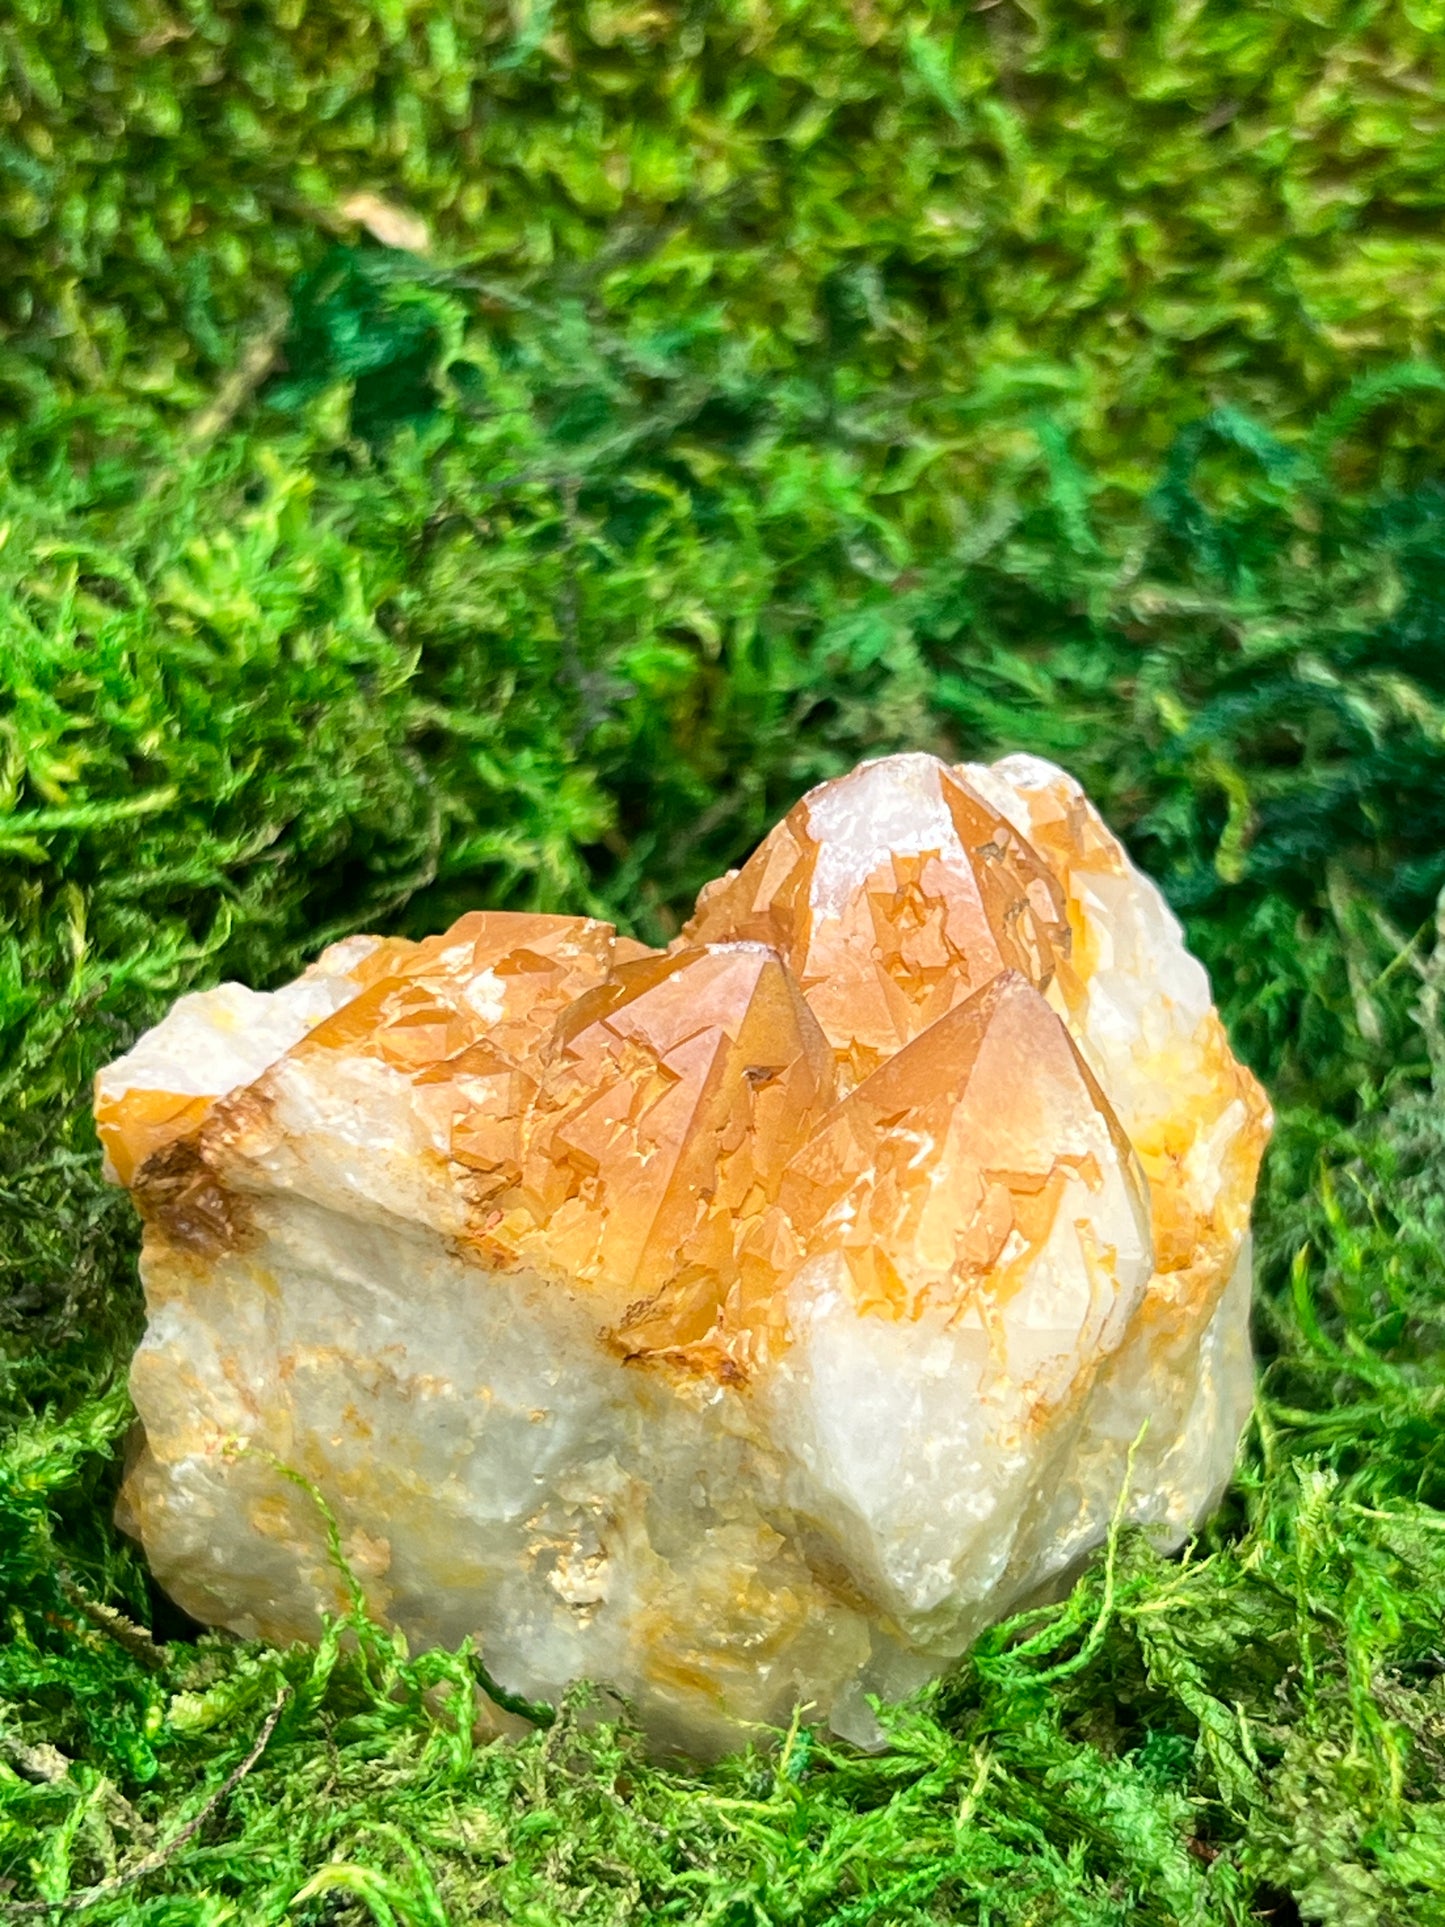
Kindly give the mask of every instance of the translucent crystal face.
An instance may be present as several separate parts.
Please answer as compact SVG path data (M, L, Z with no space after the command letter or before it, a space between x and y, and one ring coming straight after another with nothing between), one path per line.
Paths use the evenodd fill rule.
M1058 884L1010 822L958 774L928 755L903 755L868 764L806 796L738 872L706 887L680 944L751 939L774 947L793 971L837 1056L844 1085L857 1082L958 1003L1010 968L1041 989L1048 984L1070 940Z
M1269 1116L1258 1086L1235 1061L1175 921L1068 776L1031 758L957 770L916 754L873 762L805 797L741 870L708 887L677 943L653 953L593 919L478 912L426 943L354 938L266 997L230 984L189 998L98 1081L97 1116L110 1167L141 1206L149 1322L131 1381L147 1437L121 1502L163 1581L196 1616L280 1639L307 1632L342 1596L318 1520L280 1466L300 1471L325 1494L371 1604L424 1642L476 1636L507 1685L544 1696L582 1673L620 1686L659 1738L711 1752L808 1700L854 1738L875 1732L867 1695L902 1692L957 1653L986 1621L1062 1575L1107 1527L1137 1440L1128 1511L1176 1544L1223 1486L1249 1402L1247 1216Z

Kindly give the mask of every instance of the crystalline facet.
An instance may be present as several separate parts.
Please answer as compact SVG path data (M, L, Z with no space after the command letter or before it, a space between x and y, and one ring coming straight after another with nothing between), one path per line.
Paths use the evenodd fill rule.
M748 939L772 945L791 967L836 1053L845 1082L856 1083L929 1025L1005 969L1016 969L1038 987L1048 983L1068 934L1058 884L1017 831L961 774L924 755L901 755L868 764L804 797L741 870L706 887L679 943Z
M1118 1507L1175 1545L1223 1489L1250 1400L1248 1215L1269 1109L1233 1055L1174 919L1069 777L1032 757L957 769L916 754L871 763L805 797L741 870L707 888L677 944L653 953L592 919L479 912L427 942L351 938L270 996L229 985L188 998L97 1082L97 1117L110 1169L141 1207L149 1322L131 1377L144 1432L121 1502L164 1584L198 1618L277 1640L307 1635L346 1596L310 1486L326 1500L369 1604L422 1643L476 1637L505 1685L537 1698L584 1674L620 1687L657 1739L715 1752L807 1701L855 1739L877 1733L867 1696L901 1694L948 1662L989 1619L1063 1581Z

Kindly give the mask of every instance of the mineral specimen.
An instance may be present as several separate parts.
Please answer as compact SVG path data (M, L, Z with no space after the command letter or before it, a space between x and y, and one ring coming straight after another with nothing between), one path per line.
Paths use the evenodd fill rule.
M678 941L659 953L587 918L479 912L425 942L351 938L270 996L230 985L189 997L98 1080L97 1115L111 1170L141 1208L149 1322L131 1377L144 1434L121 1503L164 1585L197 1618L277 1641L309 1636L346 1597L314 1493L325 1499L371 1608L423 1644L474 1638L506 1688L547 1698L581 1675L620 1687L657 1740L712 1753L807 1705L865 1744L878 1733L870 1696L898 1697L956 1657L986 1622L1068 1577L1117 1509L1177 1545L1223 1489L1251 1398L1248 1214L1270 1114L1257 1084L1235 1060L1175 920L1068 775L1029 756L975 768L908 754L870 763L806 796L741 869L708 887Z

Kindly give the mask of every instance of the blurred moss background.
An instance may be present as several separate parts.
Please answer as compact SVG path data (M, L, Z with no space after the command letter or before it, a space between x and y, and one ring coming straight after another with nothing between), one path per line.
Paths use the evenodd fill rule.
M582 5L445 0L14 0L0 12L0 1398L0 1910L80 1899L97 1922L915 1922L1427 1923L1445 1919L1445 1220L1441 890L1445 883L1445 6L1382 4ZM804 787L868 754L905 745L970 757L1029 747L1072 767L1170 895L1282 1117L1260 1210L1261 1401L1234 1495L1183 1565L1126 1540L1026 1646L997 1632L867 1760L808 1735L701 1776L642 1760L628 1729L564 1706L518 1746L478 1748L468 1714L486 1655L411 1656L376 1627L286 1655L196 1636L109 1525L139 1306L129 1208L103 1187L86 1103L92 1073L183 989L228 975L272 983L349 928L425 929L476 903L594 909L655 940ZM283 1708L258 1760L228 1789L280 1694Z

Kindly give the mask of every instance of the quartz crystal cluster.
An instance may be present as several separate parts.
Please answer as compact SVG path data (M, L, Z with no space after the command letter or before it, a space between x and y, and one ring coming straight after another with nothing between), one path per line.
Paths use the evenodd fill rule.
M110 1168L142 1212L148 1325L131 1377L142 1428L121 1503L165 1587L195 1617L278 1642L309 1636L347 1597L324 1512L372 1609L421 1644L474 1639L505 1688L543 1698L583 1675L621 1689L657 1740L706 1755L787 1720L799 1702L864 1744L877 1736L875 1708L943 1668L990 1619L1060 1583L1103 1538L1117 1509L1177 1545L1223 1489L1251 1400L1248 1217L1270 1115L1257 1083L1236 1061L1175 920L1069 775L1030 756L958 768L915 753L873 761L807 795L739 870L708 886L677 942L655 952L588 918L479 912L425 942L353 937L271 995L230 984L187 998L97 1081L97 1117Z

